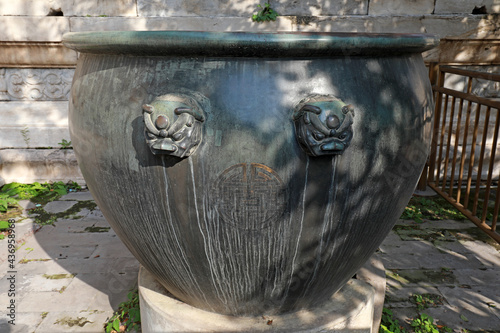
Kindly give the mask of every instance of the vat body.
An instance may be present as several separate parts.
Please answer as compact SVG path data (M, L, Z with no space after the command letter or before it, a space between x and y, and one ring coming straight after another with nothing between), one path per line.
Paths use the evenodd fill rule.
M191 305L209 311L233 315L275 314L318 306L344 285L376 250L402 212L414 189L427 157L431 131L432 93L420 52L433 46L437 40L427 35L276 34L167 32L76 34L65 35L65 45L82 52L76 70L70 99L70 134L79 164L92 195L116 233L142 264L174 296Z

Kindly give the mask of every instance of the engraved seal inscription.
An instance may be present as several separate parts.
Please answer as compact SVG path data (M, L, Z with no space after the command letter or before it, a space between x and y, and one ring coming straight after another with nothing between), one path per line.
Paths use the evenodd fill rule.
M277 173L266 165L255 163L242 163L230 167L220 174L215 184L214 192L214 197L216 201L215 207L224 222L232 225L238 228L248 230L255 230L267 228L270 224L283 214L285 208L286 192L286 188L283 182Z

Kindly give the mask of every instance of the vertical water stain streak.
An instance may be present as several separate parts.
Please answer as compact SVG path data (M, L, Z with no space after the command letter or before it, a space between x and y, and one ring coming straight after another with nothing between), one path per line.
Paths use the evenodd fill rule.
M295 273L298 267L296 267L296 263L300 242L304 225L304 219L306 207L306 197L308 181L309 163L309 157L306 157L307 159L305 171L304 187L302 193L302 198L301 215L299 231L297 234L297 238L295 242L295 250L292 262L292 269L290 273L289 282L285 292L285 297L288 296L293 284L296 283ZM292 216L289 220L292 221Z
M331 247L330 240L331 235L334 228L335 218L333 215L337 192L336 179L336 169L338 158L334 156L331 163L331 180L328 193L328 200L326 203L326 210L324 214L322 230L320 235L319 244L317 248L317 251L311 276L306 286L303 291L303 294L307 294L314 281L320 265L330 258L324 253Z
M178 231L171 213L169 190L169 181L167 173L167 168L165 164L165 157L162 155L162 161L165 190L165 203L166 207L164 208L167 213L168 219L168 235L173 236L173 244L169 244L170 249L169 253L173 253L176 255L167 256L169 261L176 261L172 266L180 269L177 271L171 270L171 272L178 276L172 281L176 281L180 286L183 292L193 298L203 302L208 303L204 293L200 287L193 273L189 262L183 247L179 240ZM200 294L203 298L203 300L200 299ZM194 186L194 176L193 178L193 188ZM192 290L194 286L196 290Z

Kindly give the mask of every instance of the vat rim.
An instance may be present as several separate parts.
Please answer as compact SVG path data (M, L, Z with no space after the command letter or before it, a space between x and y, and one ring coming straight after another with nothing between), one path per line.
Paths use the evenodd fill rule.
M218 32L196 31L101 31L97 32L68 32L63 37L63 43L66 47L82 53L148 56L196 56L276 58L299 57L297 58L364 56L391 56L401 54L421 53L438 45L440 40L436 35L428 34L394 33L372 33L288 32Z

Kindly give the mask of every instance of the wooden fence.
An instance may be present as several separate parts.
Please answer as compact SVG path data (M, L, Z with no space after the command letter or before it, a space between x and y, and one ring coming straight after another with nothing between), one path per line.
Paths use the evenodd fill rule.
M424 172L428 185L447 200L491 237L500 243L500 234L496 231L500 202L499 176L500 172L500 153L498 149L498 141L500 122L500 100L495 98L482 97L472 91L473 82L500 82L500 75L463 69L447 66L436 66L437 71L431 72L431 82L436 82L433 86L435 101L435 113L432 143L428 166ZM445 85L452 77L464 83L464 89L453 89Z

